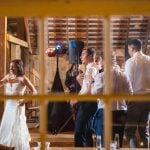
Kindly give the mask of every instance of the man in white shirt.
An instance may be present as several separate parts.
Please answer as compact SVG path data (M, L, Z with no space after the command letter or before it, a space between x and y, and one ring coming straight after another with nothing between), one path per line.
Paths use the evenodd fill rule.
M142 43L140 40L136 39L132 39L128 41L128 52L131 57L131 58L128 59L125 64L125 72L132 85L134 94L141 94L139 93L146 94L150 89L150 57L142 53ZM147 140L145 131L146 127L147 120L148 118L148 114L150 110L150 102L145 102L142 100L139 102L128 102L127 124L126 126L125 133L129 143L129 146L132 148L143 147L147 147ZM140 145L138 142L136 135L135 136L137 127L138 125L139 136L140 134Z
M78 108L75 123L75 135L74 140L76 148L77 147L91 147L93 146L92 131L88 126L89 120L91 117L95 112L97 108L97 102L95 101L92 102L90 101L86 102L78 102ZM95 74L95 69L93 66L94 59L95 53L95 49L93 48L87 48L82 51L81 58L82 63L86 65L86 69L85 72L81 73L77 76L77 80L81 86L81 91L80 89L79 95L81 95L90 94L89 90L91 85L93 82L94 81L90 78L92 74L93 78L96 73ZM73 101L73 103L71 102L73 105L74 103Z
M119 139L120 147L122 147L124 131L125 122L126 118L126 104L124 100L120 101L116 101L118 100L114 101L112 106L113 118L112 138L114 139L115 135L115 134L119 134ZM131 85L129 81L123 72L121 72L121 70L119 66L117 64L115 54L112 55L113 60L112 77L112 83L113 81L112 90L113 94L130 94L132 93L132 89ZM96 119L97 123L93 127L95 131L96 135L101 135L102 139L102 146L103 144L103 132L104 134L103 125L104 122L103 117L103 109L105 108L105 104L103 100L99 100L98 103L98 109L95 115L98 115L96 116L97 120ZM104 72L100 71L95 77L92 89L92 94L103 94L104 86L105 86L104 81ZM103 66L104 61L103 57L103 53L101 56L103 61L101 63L103 64L99 64Z

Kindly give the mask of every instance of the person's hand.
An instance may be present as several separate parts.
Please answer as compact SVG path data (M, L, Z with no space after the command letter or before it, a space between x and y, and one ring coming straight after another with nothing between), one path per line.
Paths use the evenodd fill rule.
M19 106L23 106L25 104L24 100L19 100Z
M77 77L76 77L78 81L83 80L85 75L84 73L80 73L80 75L79 73Z
M70 104L72 108L73 107L76 105L77 105L78 101L76 100L70 100Z
M13 83L15 81L16 77L17 76L13 74L9 74L7 77L7 81L11 83Z
M78 76L76 78L78 82L80 85L81 86L82 86L83 80L85 76L85 74L83 73L82 73L78 74Z
M75 83L74 83L70 85L70 88L75 87Z
M88 81L91 83L95 82L94 81L94 79L92 75L90 74L88 77Z

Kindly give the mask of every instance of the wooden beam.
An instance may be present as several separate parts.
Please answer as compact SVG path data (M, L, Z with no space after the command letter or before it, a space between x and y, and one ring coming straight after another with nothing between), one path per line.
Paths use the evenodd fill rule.
M24 41L9 34L7 34L6 39L8 41L16 44L27 48L29 47L28 42Z
M5 34L6 36L7 26L7 18L5 17L0 17L0 42L1 40L0 47L0 65L1 63L0 72L0 79L2 79L6 74L7 62L9 58L8 57L6 47L6 38ZM4 107L4 102L0 102L0 122L2 117L3 113ZM4 93L4 87L0 88L0 95L3 95Z
M1 0L0 5L0 14L6 16L74 16L97 15L101 16L118 15L149 15L150 13L150 1L148 0L115 0L86 0L82 0L84 1L78 0L31 0L33 1L25 0Z

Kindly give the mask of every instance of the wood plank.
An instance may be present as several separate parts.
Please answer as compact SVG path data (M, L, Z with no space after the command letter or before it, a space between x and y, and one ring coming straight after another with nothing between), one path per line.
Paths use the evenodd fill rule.
M0 72L0 79L2 79L6 74L7 65L6 67L7 61L9 61L9 59L7 55L8 54L6 48L6 35L5 37L6 33L7 23L7 18L5 17L0 17L0 42L1 40L0 49L0 65L1 63ZM1 120L4 108L4 102L1 101L0 104L0 122ZM4 87L1 87L0 90L0 94L3 95L4 93Z
M8 41L16 44L27 48L29 47L28 42L24 41L9 34L8 33L6 37L7 41Z

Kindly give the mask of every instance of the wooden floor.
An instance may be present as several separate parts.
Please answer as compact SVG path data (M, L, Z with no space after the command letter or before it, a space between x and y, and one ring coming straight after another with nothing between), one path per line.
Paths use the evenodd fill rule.
M49 142L50 142L50 146L55 147L73 147L74 145L74 133L72 132L64 132L62 133L54 135L52 134L47 134L46 137L46 141ZM36 146L37 146L37 142L40 141L40 137L39 130L38 128L33 128L31 129L29 128L30 133L31 137L31 141L30 143L31 147Z
M59 148L66 147L74 147L74 132L72 131L68 132L64 132L59 134L54 135L52 134L47 134L46 137L46 141L49 142L50 142L50 147L61 147ZM38 128L33 128L28 130L30 130L31 139L31 143L30 141L31 148L37 146L37 142L41 141L40 140L39 128L38 130ZM123 146L123 148L127 148L128 146L126 139L124 139ZM95 136L93 136L94 143L94 147L96 145L95 142L96 144Z
M74 132L70 131L71 132L65 132L58 134L55 135L51 134L47 134L46 137L46 141L49 142L50 142L50 146L53 147L74 147ZM39 130L38 128L34 128L30 129L31 140L32 139L30 143L31 147L37 146L37 142L40 141L40 137ZM124 140L123 147L127 147L127 143L126 140ZM95 136L93 136L94 143L94 147L96 145L95 142L96 144Z
M74 147L74 133L72 132L65 132L63 133L54 135L50 134L47 134L46 137L46 141L49 142L50 142L50 146L53 147ZM32 140L31 143L31 147L37 146L37 142L40 141L40 134L37 132L39 131L33 130L30 132ZM124 148L127 147L127 143L125 139L123 145ZM93 136L94 146L96 145L95 142L96 144L95 136Z
M51 143L49 144L53 147L73 147L74 145L74 141L73 143L74 139L73 134L69 133L68 134L64 133L64 134L51 135L51 134L46 135L46 141ZM31 146L36 146L38 141L40 141L40 135L37 133L32 133L31 135L32 139L31 142Z
M95 144L93 148L75 148L74 145L74 135L72 131L72 133L66 132L67 133L56 134L58 135L47 134L46 141L49 142L50 142L50 150L80 150L84 149L89 150L95 150ZM31 143L31 150L36 150L33 148L37 146L37 141L40 141L40 134L38 133L33 133L35 132L31 133L32 140ZM123 150L133 150L133 149L129 149L127 145L127 143L124 139L123 148L120 149ZM142 148L139 150L146 150L148 149L144 149ZM95 142L95 137L93 137L94 141L94 144ZM136 150L137 150L137 148L135 149Z

